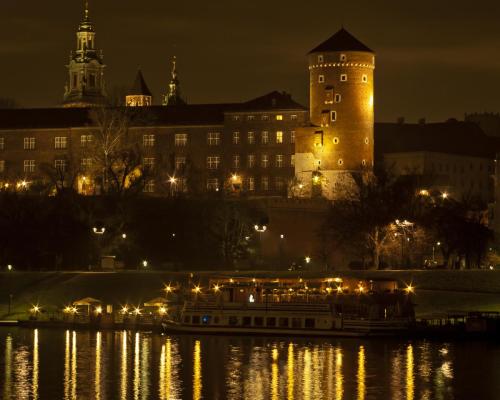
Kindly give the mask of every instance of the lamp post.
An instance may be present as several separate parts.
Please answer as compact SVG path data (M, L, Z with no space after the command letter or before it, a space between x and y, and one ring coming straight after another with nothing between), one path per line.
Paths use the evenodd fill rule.
M100 227L94 226L92 229L93 233L96 235L98 247L98 265L101 266L101 244L102 246L100 238L102 238L106 230L106 228L102 226Z
M8 266L7 264L8 277L9 285L9 289L8 308L8 315L10 315L11 311L13 297L12 290L12 275L13 267L10 263Z
M257 225L257 223L254 227L255 231L258 233L259 241L259 252L261 260L261 261L263 260L262 251L262 234L267 231L267 226L265 225Z
M401 267L403 267L404 263L404 250L405 242L409 242L411 240L408 236L409 230L413 227L413 223L405 219L406 220L400 221L399 219L395 220L395 224L401 231Z
M436 246L439 247L441 246L441 242L437 241L439 242L434 243L436 244L432 246L432 261L434 265L435 262L435 248Z

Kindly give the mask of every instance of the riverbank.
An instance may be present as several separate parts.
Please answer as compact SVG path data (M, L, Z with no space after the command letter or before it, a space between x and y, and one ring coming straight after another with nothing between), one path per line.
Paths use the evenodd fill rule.
M307 279L324 276L354 277L373 279L396 279L407 284L411 283L416 288L415 297L417 317L454 310L471 311L475 310L488 311L500 311L500 271L344 271L325 274L314 272L233 272L208 271L194 273L192 279L189 273L127 271L123 272L20 272L0 273L1 298L0 303L0 320L27 319L30 306L39 304L44 312L56 312L73 301L85 297L92 297L100 300L105 304L112 304L116 307L124 304L139 305L151 299L162 295L165 284L175 282L186 284L199 283L204 286L210 276L248 276L255 277L272 275L278 278L293 277ZM12 294L11 313L8 314L9 294Z

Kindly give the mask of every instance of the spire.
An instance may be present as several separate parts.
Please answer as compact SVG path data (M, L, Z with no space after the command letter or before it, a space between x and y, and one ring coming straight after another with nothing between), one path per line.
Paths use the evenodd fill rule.
M177 61L175 55L172 60L171 80L169 84L169 89L167 95L163 95L163 105L181 105L187 103L181 98L180 83L178 77L176 65Z
M88 0L85 0L84 6L85 8L85 20L88 20L89 18L89 4Z

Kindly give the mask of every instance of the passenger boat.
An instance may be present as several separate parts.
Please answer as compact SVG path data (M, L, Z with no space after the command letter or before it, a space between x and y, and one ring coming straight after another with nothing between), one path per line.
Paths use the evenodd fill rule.
M199 286L192 287L190 295L178 311L162 324L164 331L170 333L213 334L331 336L352 336L389 335L407 332L413 325L415 320L412 299L413 288L411 286L401 289L395 280L367 280L332 278L307 280L297 279L222 278L209 280L209 288L204 289Z

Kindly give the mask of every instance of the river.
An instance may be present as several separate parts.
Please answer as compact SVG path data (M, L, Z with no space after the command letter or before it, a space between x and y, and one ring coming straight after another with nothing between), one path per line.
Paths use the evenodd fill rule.
M500 397L500 345L489 342L467 342L413 341L393 339L320 339L261 337L201 336L165 336L149 333L125 331L105 331L101 332L16 328L0 328L0 395L2 399L86 399L210 399L284 399L295 400L345 399L422 400L457 399L492 400Z

